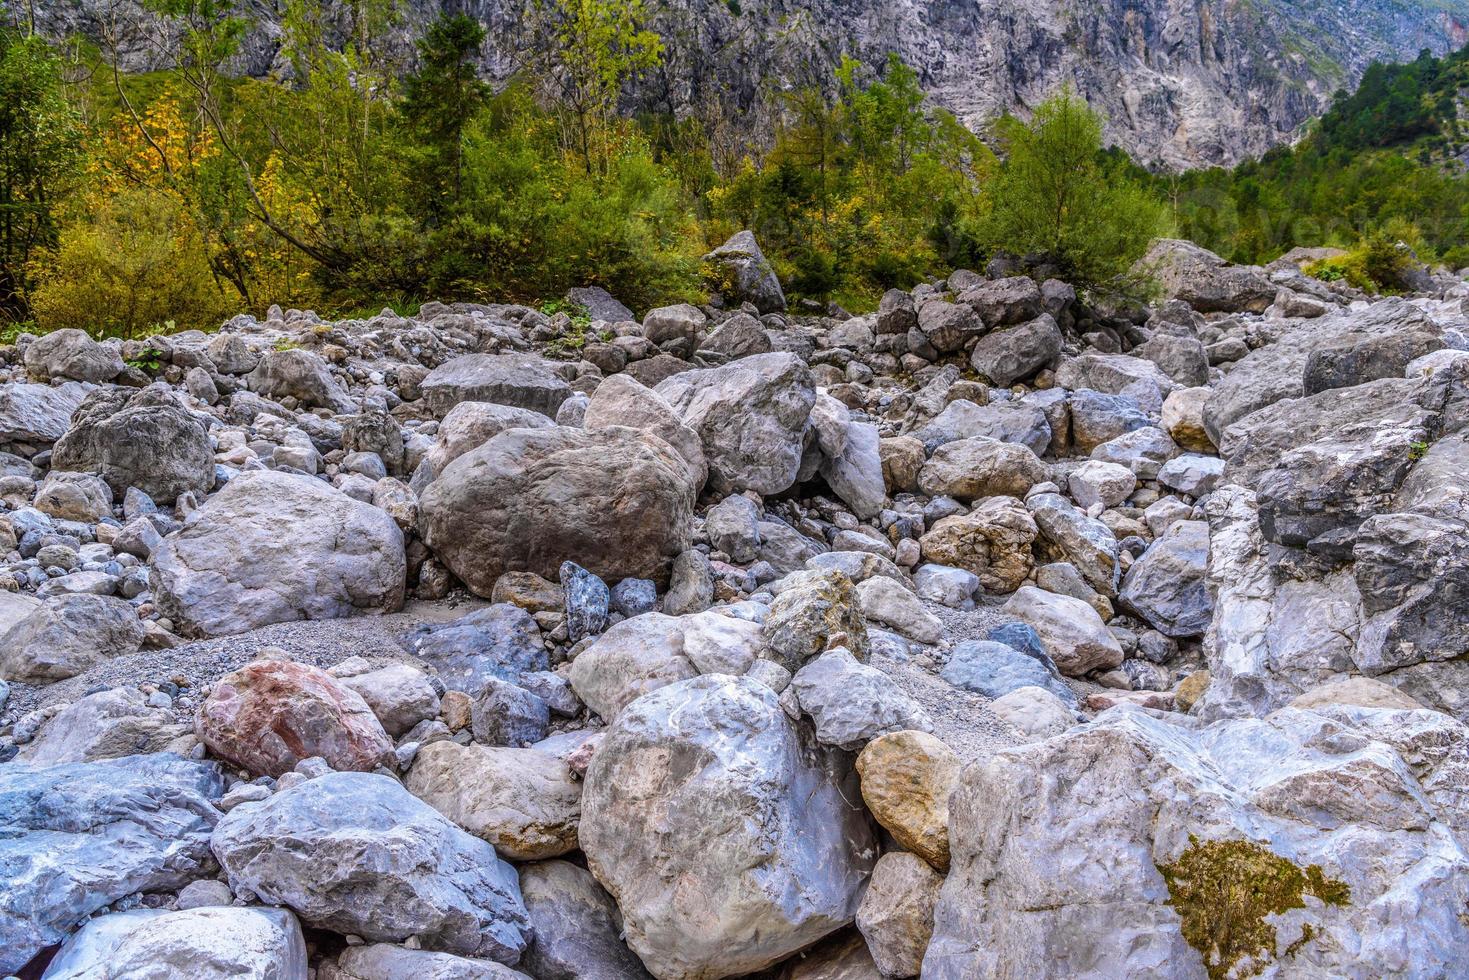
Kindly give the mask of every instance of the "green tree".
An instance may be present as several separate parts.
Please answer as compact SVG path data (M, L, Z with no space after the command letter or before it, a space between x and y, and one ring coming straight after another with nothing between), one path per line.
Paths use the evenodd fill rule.
M647 27L649 13L644 0L548 0L540 9L543 18L547 57L543 74L550 99L561 120L564 144L579 155L587 172L605 171L614 154L615 114L624 83L660 63L664 47L658 34Z
M58 232L57 207L79 164L80 135L79 116L63 92L60 59L39 36L23 36L13 29L0 27L0 316L23 320L29 316L28 297L31 286L30 265L37 252L55 245Z
M1028 124L1007 116L996 127L1005 160L990 190L990 207L983 234L992 248L1018 254L1038 254L1059 265L1075 283L1098 289L1126 289L1135 285L1129 271L1153 239L1166 229L1166 207L1120 165L1109 165L1103 151L1101 118L1068 89L1040 103Z
M418 44L420 65L405 81L401 110L411 132L420 139L419 148L428 158L418 187L429 195L428 213L436 219L459 202L463 186L463 138L467 125L486 102L490 87L477 77L476 57L486 35L479 22L463 14L445 15L433 23Z

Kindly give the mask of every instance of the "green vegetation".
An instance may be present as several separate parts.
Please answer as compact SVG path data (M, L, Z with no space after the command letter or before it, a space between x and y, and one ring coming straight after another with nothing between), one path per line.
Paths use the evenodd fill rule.
M1409 65L1371 65L1354 93L1338 92L1332 106L1297 146L1278 148L1232 169L1213 169L1151 178L1154 191L1170 203L1178 233L1239 262L1264 262L1297 245L1355 248L1360 242L1369 246L1361 262L1379 262L1386 255L1374 239L1408 243L1421 261L1469 266L1469 184L1461 156L1469 145L1456 114L1459 90L1469 83L1469 48L1439 60L1425 53ZM1357 269L1355 283L1364 287L1400 288L1393 271L1379 266L1376 274ZM1352 279L1345 268L1327 274Z
M790 294L868 310L885 290L1010 253L1055 270L1092 292L1139 292L1130 270L1152 236L1175 232L1240 261L1265 261L1294 245L1336 244L1350 250L1313 271L1372 289L1399 289L1412 258L1469 263L1469 190L1443 165L1459 151L1453 103L1465 56L1372 70L1356 95L1343 95L1306 142L1237 168L1169 176L1148 174L1102 144L1100 118L1064 90L1035 109L1029 120L999 118L983 139L924 100L916 74L895 56L876 66L843 59L832 85L772 94L769 143L741 144L716 120L621 113L625 92L664 57L646 0L542 0L532 10L539 43L523 73L496 91L476 74L485 31L473 18L449 14L429 26L410 59L388 40L402 24L401 0L348 0L328 18L312 0L280 0L283 77L241 80L225 71L249 27L241 0L143 0L177 39L170 70L132 77L115 69L116 51L80 44L54 48L16 26L0 32L0 322L140 337L166 323L210 327L231 313L279 304L339 315L412 310L415 299L536 302L573 286L601 284L635 309L700 298L709 285L699 257L739 228L751 227ZM590 336L572 315L558 342L573 351Z
M1159 867L1169 890L1169 903L1181 916L1183 937L1200 952L1211 980L1256 975L1278 955L1275 927L1265 917L1304 907L1308 895L1328 905L1346 905L1350 900L1350 887L1340 880L1327 878L1318 864L1302 868L1258 844L1246 841L1200 841L1190 834L1190 845L1176 861ZM1295 952L1296 943L1286 951ZM1309 941L1309 932L1300 941Z

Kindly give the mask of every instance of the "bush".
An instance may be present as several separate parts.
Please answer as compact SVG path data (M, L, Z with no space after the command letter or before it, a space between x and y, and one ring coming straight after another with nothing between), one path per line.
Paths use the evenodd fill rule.
M96 336L136 337L171 320L181 329L196 327L214 328L228 312L228 302L211 275L202 238L175 200L159 192L138 189L125 191L109 199L97 211L64 230L56 254L33 264L36 283L31 305L40 329L80 328Z

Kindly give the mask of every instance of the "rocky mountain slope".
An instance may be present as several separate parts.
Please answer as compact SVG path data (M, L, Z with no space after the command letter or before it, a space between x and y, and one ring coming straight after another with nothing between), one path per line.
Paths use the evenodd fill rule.
M1352 87L1371 60L1407 61L1425 47L1440 54L1469 40L1469 4L1461 0L1073 0L858 0L793 4L787 0L677 0L657 5L655 24L667 47L665 64L639 83L631 98L642 107L681 114L692 113L747 138L768 134L778 92L795 85L833 85L832 70L844 53L876 65L894 51L919 71L925 90L967 123L979 127L1002 110L1024 111L1068 83L1108 116L1108 136L1144 163L1178 168L1236 162L1288 140L1301 124L1324 109L1335 90ZM487 76L503 80L530 60L537 45L524 0L468 0L451 4L410 0L396 43L405 52L421 27L449 5L479 18L490 30L483 61ZM34 5L45 29L57 35L78 31L99 37L105 24L116 23L129 67L157 67L164 55L132 1L47 0ZM258 74L278 68L279 10L264 0L247 0L248 13L256 22L241 69Z
M483 980L1151 976L1457 976L1469 972L1468 766L1469 284L1428 276L1420 296L1378 299L1276 268L1233 267L1188 242L1158 241L1147 258L1166 299L1123 316L1088 307L1064 281L1038 281L1000 263L888 295L870 316L795 316L747 233L721 253L733 295L634 314L600 289L575 292L591 322L519 306L427 304L415 315L326 322L302 310L120 344L65 330L0 348L0 898L0 972L52 979L144 975L275 980L397 980L434 974Z

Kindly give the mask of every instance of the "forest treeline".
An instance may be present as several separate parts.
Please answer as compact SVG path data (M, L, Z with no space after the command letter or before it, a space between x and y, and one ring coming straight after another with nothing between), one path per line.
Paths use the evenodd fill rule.
M702 294L702 254L738 229L750 227L793 294L869 309L885 289L1007 254L1032 257L1090 290L1129 292L1145 287L1130 271L1152 237L1180 233L1239 261L1263 261L1296 244L1365 248L1406 241L1424 260L1468 263L1469 190L1451 166L1453 134L1408 155L1401 140L1436 139L1458 124L1440 96L1460 57L1373 70L1301 144L1231 170L1152 175L1103 145L1102 120L1069 91L1058 92L1023 120L1004 116L979 136L924 100L916 73L895 57L875 66L844 59L830 88L774 93L778 128L754 145L718 151L701 121L623 113L625 90L664 53L643 0L547 0L533 7L538 57L505 87L491 88L476 73L484 28L464 15L432 23L407 59L388 42L403 16L394 0L352 0L328 25L317 2L285 0L279 78L238 78L228 70L249 25L235 0L145 0L171 70L132 76L117 69L118 38L59 44L34 35L16 10L0 26L0 315L13 329L76 326L101 334L134 335L163 325L212 327L228 315L278 304L341 313L413 306L424 299L540 302L579 285L602 284L637 310ZM1370 120L1384 99L1408 129L1392 144ZM1426 122L1399 108L1403 101L1424 108Z

